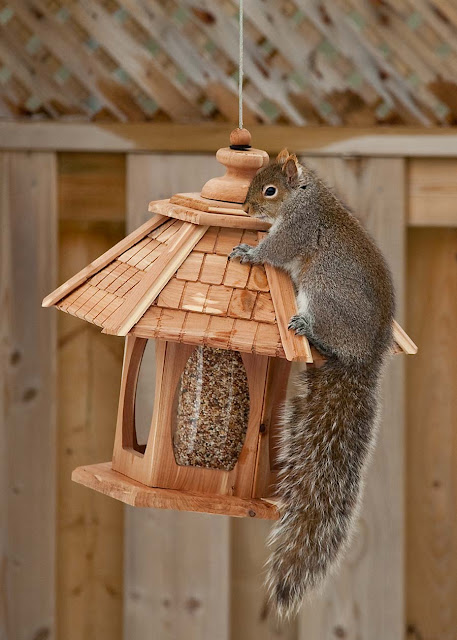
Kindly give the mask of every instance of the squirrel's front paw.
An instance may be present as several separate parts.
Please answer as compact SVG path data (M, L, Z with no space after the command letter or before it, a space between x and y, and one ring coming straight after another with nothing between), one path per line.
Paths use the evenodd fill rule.
M245 244L240 244L234 248L228 257L230 260L234 259L239 258L241 263L252 263L256 261L254 251L255 247Z
M289 329L294 330L295 334L299 335L310 336L311 328L309 323L305 316L301 315L294 315L290 320L288 326Z

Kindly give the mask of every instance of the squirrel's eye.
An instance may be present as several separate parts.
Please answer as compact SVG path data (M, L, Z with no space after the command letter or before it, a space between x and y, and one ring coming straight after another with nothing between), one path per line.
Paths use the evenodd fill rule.
M263 188L263 193L265 197L267 197L271 198L277 195L277 189L275 186L271 185L268 185Z

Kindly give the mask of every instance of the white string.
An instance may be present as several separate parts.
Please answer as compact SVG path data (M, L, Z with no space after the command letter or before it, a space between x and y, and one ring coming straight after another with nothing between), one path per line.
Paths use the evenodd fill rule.
M243 0L239 0L239 68L238 89L239 111L239 128L243 130Z

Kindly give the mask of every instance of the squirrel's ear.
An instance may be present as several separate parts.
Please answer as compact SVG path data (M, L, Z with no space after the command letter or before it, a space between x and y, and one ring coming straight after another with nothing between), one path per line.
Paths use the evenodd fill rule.
M295 155L290 155L284 164L282 169L287 178L289 184L294 185L297 183L302 171L297 158Z
M286 164L285 163L289 157L290 154L286 148L284 148L278 155L276 159L276 162L280 165Z

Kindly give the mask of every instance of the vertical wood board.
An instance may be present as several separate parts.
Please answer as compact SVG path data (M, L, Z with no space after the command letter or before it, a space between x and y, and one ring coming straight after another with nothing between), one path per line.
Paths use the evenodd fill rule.
M116 418L123 351L123 339L101 334L100 329L70 315L58 313L59 340L58 359L59 372L58 385L58 455L57 476L58 482L57 563L57 605L58 637L67 640L96 640L100 639L121 640L122 634L123 505L71 482L71 472L79 465L111 460ZM64 280L117 242L123 235L123 224L92 225L74 220L61 223L59 243L60 253L59 281Z
M411 158L408 163L408 223L412 226L430 226L457 227L457 158Z
M270 612L268 606L268 598L264 585L266 570L265 566L269 553L267 545L267 539L271 529L271 522L241 518L235 518L230 521L231 533L230 543L232 556L231 565L231 609L230 613L231 623L231 640L297 640L297 620L279 621ZM316 640L310 636L309 640Z
M133 640L156 637L162 640L199 640L206 638L229 639L229 523L227 518L195 514L135 509L127 506L125 532L125 604L124 637ZM212 157L177 155L127 155L127 218L129 230L133 230L151 215L147 212L148 201L169 197L176 192L197 191L211 177L223 172ZM144 357L141 374L142 399L148 378L152 394L154 389L154 352L150 348ZM135 406L141 411L139 397Z
M58 153L59 192L59 216L60 220L101 221L105 220L110 222L117 220L124 223L125 215L125 154L109 153L91 153Z
M0 587L0 637L10 640L28 640L32 638L55 639L55 517L56 365L56 315L41 308L41 298L56 285L57 252L56 159L54 153L6 153L1 155L0 191L1 223L1 345L2 409L0 431L1 450Z
M403 496L404 488L404 358L397 357L389 362L385 372L382 387L382 414L377 446L368 469L362 510L354 539L338 573L328 581L323 593L303 608L299 621L299 640L350 638L401 640L404 633L404 500ZM306 163L316 170L352 208L374 237L386 256L394 277L397 299L397 317L401 323L404 308L405 218L404 186L405 168L403 159L310 159Z
M408 287L408 326L420 346L418 355L408 361L407 408L407 502L406 589L408 638L455 640L457 627L457 517L456 512L457 482L457 357L457 229L414 229L409 231Z

